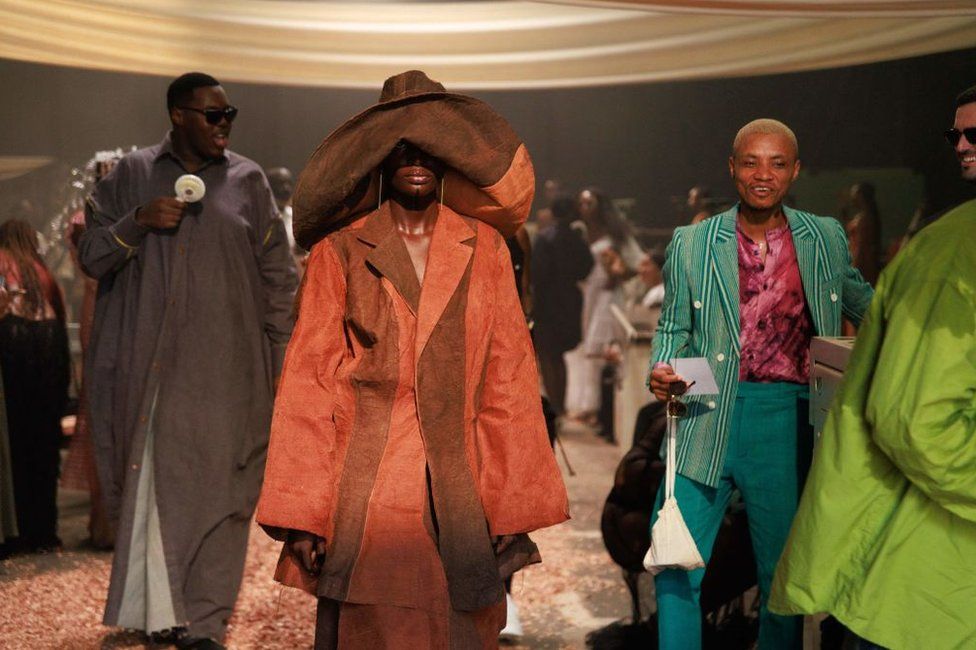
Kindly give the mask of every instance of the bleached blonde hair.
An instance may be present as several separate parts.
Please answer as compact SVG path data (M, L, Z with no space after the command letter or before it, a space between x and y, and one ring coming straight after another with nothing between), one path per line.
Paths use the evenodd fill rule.
M784 135L788 138L794 147L797 157L799 153L797 139L794 133L787 125L780 121L769 118L761 118L752 121L743 126L736 135L733 142L732 153L734 155L744 140L751 135L758 134Z

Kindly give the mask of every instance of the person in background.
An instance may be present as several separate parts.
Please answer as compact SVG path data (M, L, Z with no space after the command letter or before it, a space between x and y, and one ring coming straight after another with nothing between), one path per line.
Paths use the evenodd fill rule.
M850 215L845 224L845 229L854 266L870 284L875 285L881 268L882 251L881 234L881 219L876 200L874 184L865 182L853 185L850 190L849 207L846 211Z
M663 303L664 293L664 288L662 271L665 259L664 253L659 249L653 249L642 256L637 267L637 274L625 283L624 293L627 299L627 306L638 304L646 308L659 306Z
M11 553L6 541L16 539L18 534L13 486L13 481L8 428L3 383L3 373L0 371L0 560L4 559ZM0 288L0 314L5 311L9 302L9 294Z
M106 512L94 456L88 389L82 372L75 429L61 475L61 487L87 490L90 495L89 529L90 543L97 549L107 550L113 547L115 533ZM66 238L73 261L76 265L77 278L83 283L83 296L78 316L79 332L82 360L88 351L93 323L98 282L84 273L78 262L78 244L86 226L84 210L79 210L70 220L67 227ZM112 170L124 154L121 149L97 152L85 169L91 174L91 183L96 184Z
M976 200L969 200L917 233L881 274L874 299L864 321L816 451L807 486L774 579L770 609L783 614L829 612L861 638L859 648L971 648L976 640L976 405ZM976 89L975 85L957 96L954 126L946 132L965 181L976 185Z
M690 533L706 565L734 489L739 489L745 504L756 562L760 599L759 650L786 650L800 647L801 619L772 615L766 607L772 576L795 512L813 442L808 422L810 361L809 348L812 336L838 336L842 314L859 323L873 292L851 263L843 226L834 218L820 217L784 206L782 201L801 170L796 136L783 122L761 118L744 125L734 138L728 169L740 200L733 208L700 223L676 229L668 250L664 269L665 299L653 346L649 386L659 400L667 400L670 383L683 380L671 367L675 357L704 358L714 372L719 394L686 396L688 414L679 421L674 493ZM704 570L667 569L655 576L661 650L696 650L702 643L700 596ZM657 494L655 513L663 506L664 486Z
M577 214L576 204L570 196L560 195L548 205L554 223L537 234L534 247L534 265L531 279L534 301L532 314L534 322L533 337L543 383L551 405L557 416L565 413L566 369L564 354L578 345L581 339L582 304L583 299L579 284L591 271L594 261L588 247L578 232L570 226Z
M632 324L639 330L653 332L656 328L660 313L660 308L664 299L664 288L662 270L664 263L664 253L659 250L652 250L643 256L638 264L636 275L625 283L623 288L625 313Z
M274 198L275 204L284 225L289 245L293 250L295 243L292 227L293 211L291 202L294 189L294 178L292 172L284 167L266 168L265 173Z
M227 149L237 111L216 78L195 71L172 80L165 97L171 129L160 144L127 154L95 188L87 203L87 227L79 242L79 260L84 271L100 283L85 370L96 458L108 515L117 532L104 623L148 632L153 639L199 650L220 649L243 575L250 521L261 485L276 382L293 324L292 311L297 275L284 228L262 169L252 161ZM174 196L175 181L192 173L205 183L205 195L200 202L186 203Z
M554 221L554 216L551 210L551 206L556 197L560 195L562 186L560 181L556 179L546 179L543 184L543 191L542 196L544 203L543 207L536 212L536 224L539 231L540 231L552 225Z
M643 253L633 236L629 224L619 215L609 196L596 187L588 187L579 194L577 202L578 212L586 228L591 254L595 263L582 285L583 294L582 341L574 356L575 373L579 381L573 383L577 389L567 396L566 410L574 412L576 418L588 424L595 425L601 404L601 372L604 366L607 347L614 341L617 331L617 322L610 309L610 305L622 300L621 284L634 275Z
M63 298L60 290L39 254L37 232L24 220L12 219L0 224L0 371L2 371L19 542L14 550L48 551L60 548L61 542L57 534L57 482L60 462L61 420L67 402L70 364Z
M695 185L688 192L686 204L692 215L690 223L693 225L701 222L713 215L713 208L710 191L704 186L700 185Z
M304 271L308 253L296 244L293 233L293 213L292 198L294 190L294 176L288 168L282 167L276 167L265 170L273 194L276 206L285 228L289 246L300 272Z
M523 312L528 319L531 315L533 309L532 290L530 281L532 264L532 243L526 228L522 225L512 237L506 238L506 244L509 250L510 256L519 297Z

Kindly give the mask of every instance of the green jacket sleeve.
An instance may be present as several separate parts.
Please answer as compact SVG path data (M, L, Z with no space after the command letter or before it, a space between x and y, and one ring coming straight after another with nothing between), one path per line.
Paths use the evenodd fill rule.
M868 399L866 416L872 427L874 442L919 490L957 516L976 522L976 325L976 303L972 289L962 277L948 280L935 278L911 282L912 289L891 305L885 304L886 330Z

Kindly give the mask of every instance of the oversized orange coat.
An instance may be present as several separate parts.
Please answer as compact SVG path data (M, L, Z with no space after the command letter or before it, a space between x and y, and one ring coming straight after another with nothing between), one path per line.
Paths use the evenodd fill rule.
M408 575L397 567L417 562L428 551L404 546L425 546L442 567L453 609L471 612L503 601L504 592L490 536L530 532L568 520L568 498L546 434L533 349L515 288L507 247L495 229L442 206L432 237L422 287L386 204L324 239L312 248L302 291L297 325L288 348L275 408L265 477L256 520L272 535L282 540L289 528L324 536L328 546L320 577L307 575L287 552L282 553L276 579L338 601L379 602L423 594L423 586L394 583L425 579L423 569Z

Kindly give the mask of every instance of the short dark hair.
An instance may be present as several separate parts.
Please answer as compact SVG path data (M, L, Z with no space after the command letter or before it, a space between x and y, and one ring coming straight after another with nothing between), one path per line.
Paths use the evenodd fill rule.
M957 107L976 102L976 85L974 85L965 90L957 96L956 103Z
M558 194L550 203L549 208L554 218L558 221L564 222L572 221L577 215L577 211L576 200L565 194Z
M197 88L219 86L220 82L213 77L207 74L199 72L189 72L178 77L170 83L167 92L167 109L169 110L192 99L193 91Z

